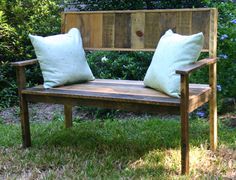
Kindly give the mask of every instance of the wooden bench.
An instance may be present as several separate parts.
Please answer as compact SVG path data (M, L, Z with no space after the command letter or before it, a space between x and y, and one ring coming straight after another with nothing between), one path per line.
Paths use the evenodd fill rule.
M160 38L166 30L171 29L180 34L188 35L203 31L205 37L204 52L209 54L209 58L201 60L193 64L181 68L175 71L181 76L181 99L170 97L162 93L144 86L142 81L98 79L87 83L64 86L49 89L45 89L41 86L26 88L25 66L37 63L36 59L12 63L16 68L19 91L20 103L20 112L23 141L23 147L27 147L31 146L31 141L28 108L28 102L35 102L56 103L64 105L65 119L65 124L67 128L72 126L72 107L77 105L84 106L90 106L117 109L122 109L130 111L139 111L155 113L166 112L169 114L179 114L181 118L181 160L182 174L189 174L189 113L206 103L209 102L210 142L211 149L215 150L217 146L217 118L216 95L216 57L217 35L217 10L213 8L204 8L202 9L183 9L159 10L110 11L86 12L68 12L62 14L62 33L67 32L70 28L75 27L79 28L82 34L83 42L85 50L94 51L94 50L123 51L154 51ZM209 84L189 84L189 74L205 65L209 65Z

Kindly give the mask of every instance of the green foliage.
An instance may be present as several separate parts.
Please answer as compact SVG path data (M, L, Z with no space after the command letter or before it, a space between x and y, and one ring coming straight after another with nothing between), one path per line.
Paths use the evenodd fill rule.
M163 1L159 0L138 0L134 1L126 0L66 0L65 2L67 6L71 6L71 4L75 4L76 7L81 10L91 10L95 11L100 10L121 10L126 9L130 10L139 9L157 9L178 8L183 8L202 7L206 5L206 2L201 0L167 0Z
M17 98L16 97L17 91L16 84L15 79L16 81L15 73L14 69L10 66L10 62L29 59L33 58L35 55L32 46L28 37L29 33L33 34L42 35L49 35L56 34L60 32L60 13L61 9L60 4L60 0L48 0L44 1L32 0L14 0L10 1L4 0L0 0L0 67L0 107L6 107L16 103ZM30 84L34 84L42 82L42 77L38 67L32 67L26 71L27 76Z
M95 77L99 78L108 79L106 78L120 79L141 80L143 79L146 72L149 64L152 57L152 53L136 52L119 52L121 53L113 52L96 52L88 54L88 61L93 72L95 76Z

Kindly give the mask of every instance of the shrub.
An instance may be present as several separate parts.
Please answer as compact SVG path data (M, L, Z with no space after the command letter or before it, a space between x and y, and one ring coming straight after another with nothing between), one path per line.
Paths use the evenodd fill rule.
M114 52L103 52L102 51L98 52L90 53L87 55L90 66L96 78L102 78L107 79L105 78L122 79L137 80L141 80L143 79L146 72L149 64L152 57L152 53L138 52L118 52L120 53Z
M10 66L10 62L34 58L35 55L32 46L28 37L29 33L40 35L47 35L56 34L60 32L60 11L62 10L60 6L60 0L48 0L44 1L30 0L16 0L10 1L4 0L0 0L0 44L0 102L0 107L6 107L16 103L17 99L16 97L17 91L15 79L16 79L14 69ZM29 84L34 84L42 82L42 77L38 67L33 67L26 70L27 77L31 77L30 78Z

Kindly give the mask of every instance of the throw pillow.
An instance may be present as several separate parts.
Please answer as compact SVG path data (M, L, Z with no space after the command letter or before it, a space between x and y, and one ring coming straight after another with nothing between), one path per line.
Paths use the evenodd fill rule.
M79 82L94 80L94 77L90 69L86 59L84 50L83 48L81 35L79 30L73 27L68 33L64 34L57 35L45 37L37 36L29 34L29 36L34 47L36 55L40 65L42 72L44 80L44 87L49 88L57 86Z
M201 50L203 46L204 38L203 33L199 33L192 35L187 36L178 34L172 32L172 30L168 30L161 38L158 44L151 62L144 79L144 85L155 89L163 92L171 96L179 98L180 96L180 75L176 74L175 72L178 67L186 65L195 62L198 58L200 54Z

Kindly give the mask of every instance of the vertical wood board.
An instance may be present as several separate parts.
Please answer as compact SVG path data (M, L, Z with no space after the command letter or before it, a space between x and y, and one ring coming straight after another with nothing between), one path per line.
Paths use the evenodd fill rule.
M144 48L144 44L145 28L145 13L132 13L131 16L131 24L131 48L136 48L140 49Z
M131 22L130 24L131 18L131 14L129 13L119 13L115 14L115 47L118 48L131 48Z
M114 13L111 13L107 14L103 14L103 38L102 36L103 40L103 47L106 48L114 48L114 41L115 33L114 35L115 31L114 32L115 28L115 15Z
M197 11L192 13L192 34L199 33L199 32L203 32L205 40L204 43L204 47L202 48L208 49L209 47L209 40L208 42L209 37L209 33L210 19L210 13L208 12L201 12L201 11L199 12Z
M159 25L159 21L160 17L159 13L146 13L145 18L145 38L144 47L147 48L156 48L156 46L160 38Z
M187 35L192 34L192 12L178 12L177 15L177 21L176 32L183 35Z

